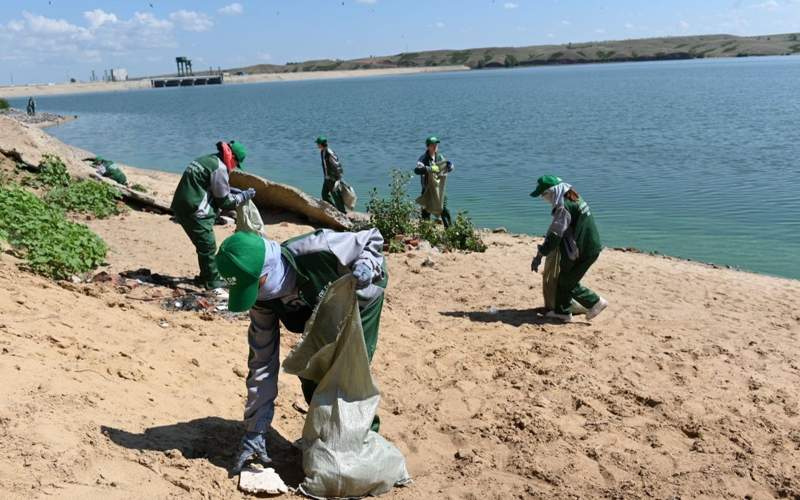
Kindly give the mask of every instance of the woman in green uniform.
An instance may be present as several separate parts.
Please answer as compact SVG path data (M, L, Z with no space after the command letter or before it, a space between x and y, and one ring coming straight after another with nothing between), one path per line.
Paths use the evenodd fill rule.
M572 187L557 176L546 175L538 178L536 190L530 195L533 197L541 197L552 206L552 222L547 232L544 243L538 246L538 251L531 264L532 271L537 272L543 258L558 248L561 252L560 271L557 282L555 310L546 312L546 317L567 322L572 321L571 304L573 299L588 310L585 317L590 320L598 315L608 306L608 302L591 290L581 285L580 281L599 256L602 247L598 231L589 206Z
M229 310L233 312L250 311L247 399L244 415L246 433L243 438L235 469L239 471L244 463L254 457L264 463L270 463L265 439L274 415L274 404L278 389L280 322L291 332L302 333L319 299L330 284L347 274L352 274L357 281L357 295L368 358L370 362L377 346L380 319L388 278L382 253L384 240L377 228L356 233L321 230L292 239L280 244L255 233L237 232L222 243L216 258L221 275L236 282L230 289ZM316 388L315 382L300 378L305 401L310 402ZM372 429L378 431L379 421L376 416Z

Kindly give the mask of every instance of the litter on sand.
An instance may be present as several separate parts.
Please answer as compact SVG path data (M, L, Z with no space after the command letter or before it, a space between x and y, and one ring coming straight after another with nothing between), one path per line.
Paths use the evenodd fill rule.
M273 468L259 469L249 468L241 471L239 478L239 487L242 491L253 494L260 494L277 495L289 493L289 489L281 478Z

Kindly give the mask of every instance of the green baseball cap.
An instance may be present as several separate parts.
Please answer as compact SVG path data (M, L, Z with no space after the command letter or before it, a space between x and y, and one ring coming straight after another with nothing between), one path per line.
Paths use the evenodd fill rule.
M241 165L244 161L247 155L246 147L243 144L236 141L230 141L229 145L241 168Z
M426 145L437 144L441 143L437 136L430 136L425 140Z
M233 312L240 312L248 310L255 304L259 290L259 282L264 264L266 247L262 237L254 233L241 231L235 233L223 241L216 256L216 261L220 274L227 279L234 281L229 291L228 309Z
M322 135L320 135L315 139L315 143L318 145L324 145L328 143L328 140L326 136Z
M538 197L545 191L563 182L561 178L553 175L545 175L538 178L537 182L537 186L535 190L529 195L533 197Z

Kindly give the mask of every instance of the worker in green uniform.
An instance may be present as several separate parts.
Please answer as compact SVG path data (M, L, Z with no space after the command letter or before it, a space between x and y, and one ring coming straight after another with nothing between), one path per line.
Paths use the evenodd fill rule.
M454 165L443 156L439 151L440 140L435 136L430 136L425 140L426 149L425 153L419 158L413 173L420 176L422 190L422 194L418 200L427 199L426 194L426 190L431 188L432 185L430 177L436 175L446 175L454 170ZM421 213L422 219L429 220L431 216L431 210L441 211L440 217L445 228L449 227L451 223L451 216L445 202L444 193L440 196L436 197L441 203L440 207L430 207L422 206Z
M85 158L83 161L91 162L92 167L94 167L97 174L103 177L107 177L124 186L127 186L127 178L121 168L112 161L99 156L95 157Z
M234 141L217 143L217 153L204 156L192 161L183 174L174 195L171 206L176 218L196 248L200 273L196 281L222 299L227 299L228 293L223 287L225 283L219 274L215 260L216 244L213 227L220 210L229 210L255 197L255 190L251 188L244 191L235 190L230 187L229 173L236 168L240 168L247 154L244 145Z
M599 234L589 206L572 187L557 176L546 175L538 178L536 190L530 195L533 197L541 197L552 206L552 222L547 232L544 243L538 246L538 251L531 264L532 271L537 272L542 259L557 248L561 250L560 269L557 285L555 310L546 312L546 317L567 322L573 320L570 308L573 299L588 309L585 319L590 320L597 316L608 306L608 302L591 290L581 285L580 281L597 259L602 249Z
M236 312L249 310L250 322L248 333L249 347L247 389L247 400L244 413L246 430L234 470L240 470L244 463L254 457L262 462L269 463L265 437L274 416L274 403L278 389L279 350L280 338L279 321L291 332L302 333L315 307L328 285L346 274L352 274L357 282L357 296L368 357L371 361L377 345L380 319L388 278L382 253L384 240L377 228L354 233L321 230L291 239L281 244L254 233L237 232L222 243L216 258L222 276L235 281L230 290L229 311ZM315 382L300 378L305 401L310 402L316 388ZM376 415L372 430L378 431L379 421Z
M335 152L329 147L327 137L321 135L316 138L315 142L319 150L324 178L321 196L323 200L329 203L342 213L346 213L346 207L340 192L335 189L337 182L341 180L343 175L343 170L341 162Z

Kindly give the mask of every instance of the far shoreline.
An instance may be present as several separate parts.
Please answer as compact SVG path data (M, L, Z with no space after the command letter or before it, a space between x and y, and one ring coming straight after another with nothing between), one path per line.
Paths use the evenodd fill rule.
M313 71L293 73L265 73L245 75L233 75L225 76L225 85L230 84L234 85L277 82L306 81L357 78L365 78L385 76L396 76L437 73L471 71L468 66L438 66L431 67L395 68L328 71ZM0 98L21 98L31 96L35 97L92 93L122 92L134 90L151 89L151 78L117 82L90 82L18 85L14 86L0 86Z

